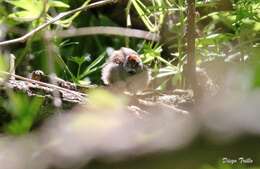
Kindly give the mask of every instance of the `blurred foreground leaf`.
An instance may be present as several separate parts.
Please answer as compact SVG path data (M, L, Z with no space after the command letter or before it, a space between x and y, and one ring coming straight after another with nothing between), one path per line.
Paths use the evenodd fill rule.
M12 116L12 121L6 125L5 130L6 128L7 133L14 134L23 134L29 131L31 128L36 118L43 101L43 98L36 97L34 98L30 98L24 94L10 93L9 95L9 99L5 107L10 112Z
M125 101L125 98L114 95L111 93L105 90L101 89L95 89L89 93L89 106L92 108L99 110L114 110L120 108L124 105Z
M43 0L7 0L5 1L13 5L18 8L20 8L23 10L15 12L9 15L9 17L17 21L31 21L38 18L41 14L43 10L44 4Z

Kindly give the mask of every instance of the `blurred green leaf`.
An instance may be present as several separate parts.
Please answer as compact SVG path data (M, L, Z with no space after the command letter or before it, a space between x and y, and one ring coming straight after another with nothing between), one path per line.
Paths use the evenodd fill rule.
M90 91L88 96L89 102L89 107L93 108L97 110L106 110L104 111L111 110L121 108L121 106L125 104L127 100L126 99L125 97L121 96L121 97L111 94L109 91L101 89L96 89L91 91Z
M78 64L79 65L83 64L87 59L85 58L87 57L78 57L74 56L76 57L70 57L69 60Z
M6 61L3 56L0 55L0 80L0 84L5 81L5 80L7 76L8 75L2 74L1 73L2 72L6 72L8 70L8 66Z
M66 19L60 20L55 23L56 24L57 24L63 27L69 27L74 19L82 12L80 11L75 13L72 15L72 16ZM80 6L83 7L84 7L88 5L91 0L86 0L83 4L83 5ZM48 16L49 21L51 19L53 18L50 16Z
M41 14L43 11L44 4L43 0L6 0L6 2L7 2L15 6L15 7L23 9L22 11L15 12L9 15L9 17L17 21L31 21L38 18Z
M26 21L31 21L38 18L39 15L38 14L34 15L33 14L32 16L30 11L23 11L19 12L16 12L12 14L8 15L10 16L7 16L15 20L23 21L28 22Z
M4 60L4 56L0 55L0 71L7 71L8 67L8 65L5 59Z
M157 75L156 74L155 78L160 78L169 76L174 75L180 73L180 70L176 69L178 68L174 68L170 66L165 66L167 67L160 68Z
M198 47L202 47L203 48L204 46L211 45L215 45L219 43L227 42L233 39L235 37L231 34L225 33L217 33L215 34L211 34L205 37L199 38L198 38L196 42L198 43L196 44Z
M39 110L41 106L44 99L42 98L37 97L33 98L30 98L24 94L14 93L10 92L12 93L9 93L9 99L6 105L6 109L11 113L12 117L12 121L5 126L6 133L7 132L11 134L23 134L29 131L31 128L37 116Z
M70 6L67 4L61 1L51 0L49 0L48 5L51 7L65 8L69 8Z

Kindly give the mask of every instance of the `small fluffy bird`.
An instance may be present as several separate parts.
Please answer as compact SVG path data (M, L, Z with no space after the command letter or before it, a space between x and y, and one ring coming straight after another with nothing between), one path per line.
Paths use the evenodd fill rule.
M148 85L150 81L151 77L150 72L148 69L142 62L139 54L130 48L123 47L118 50L114 50L110 49L110 52L108 51L109 58L107 60L102 70L102 79L105 85L111 86L115 89L120 91L123 90L129 92L133 94L136 94L143 91Z

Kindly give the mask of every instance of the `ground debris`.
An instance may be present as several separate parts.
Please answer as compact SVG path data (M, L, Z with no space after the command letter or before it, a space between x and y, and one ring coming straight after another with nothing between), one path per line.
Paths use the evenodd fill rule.
M23 77L16 75L11 75L15 77L16 78L6 78L6 80L1 83L1 85L0 90L4 91L7 89L12 89L18 92L22 92L27 94L29 96L34 96L45 97L51 99L55 99L53 98L58 96L53 93L58 93L58 95L62 101L67 102L74 103L78 103L82 104L86 102L86 94L77 91L76 87L72 88L62 85L61 84L61 82L54 84L49 83L41 81ZM62 82L64 82L62 84L72 84L71 82L67 82L63 80ZM80 88L82 89L82 85Z
M62 102L63 107L67 105L83 104L87 103L87 94L80 92L83 91L88 91L81 85L79 89L75 84L58 79L56 85L52 84L50 80L41 80L43 79L47 79L45 75L41 78L42 75L37 74L37 78L26 78L16 75L15 74L15 78L7 78L1 85L0 89L4 94L6 89L13 89L14 91L26 93L28 96L37 97L42 97L46 98L48 104L57 97L59 97ZM156 91L150 91L139 95L129 96L130 100L126 108L138 118L142 119L149 116L153 110L159 107L164 109L170 112L174 112L181 115L188 114L192 109L194 105L193 93L189 90L174 89L176 90L160 92Z

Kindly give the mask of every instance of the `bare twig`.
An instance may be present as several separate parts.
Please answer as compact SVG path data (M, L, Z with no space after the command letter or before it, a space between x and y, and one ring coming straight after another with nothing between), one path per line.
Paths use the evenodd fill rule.
M15 60L16 58L14 54L10 54L9 63L9 71L11 75L10 78L12 80L16 79L15 78L14 76L11 76L15 74Z
M51 77L56 77L55 70L54 72L54 67L53 54L55 49L54 45L49 41L51 40L45 37L47 36L44 36L43 40L46 45L48 62L48 68L50 73L51 71ZM53 105L56 107L61 107L62 103L59 91L58 90L54 90L52 91L53 95ZM54 79L56 78L50 78L50 83L56 86L58 85L57 80Z
M137 29L126 28L122 27L100 26L96 26L94 27L88 27L73 29L64 30L56 31L51 31L46 34L47 36L47 38L52 38L56 36L64 38L69 37L81 36L92 35L96 35L100 34L107 35L115 35L127 37L132 37L146 39L146 40L159 41L160 38L158 34L145 31Z
M63 12L59 14L55 17L41 25L29 32L22 36L18 38L1 42L0 41L0 46L9 45L14 43L23 42L28 38L32 36L36 33L40 31L45 28L51 24L55 23L56 22L65 17L77 12L92 8L98 7L103 5L111 3L114 3L118 0L100 0L102 1L95 2L90 4L86 6L82 6L78 8L65 12Z
M74 91L64 88L51 84L46 83L39 81L27 78L17 75L13 75L9 73L4 71L0 71L0 75L1 74L9 76L13 76L18 79L32 83L38 84L43 86L58 90L59 90L73 94L78 96L82 98L82 97L86 97L87 96L86 94L75 91Z

